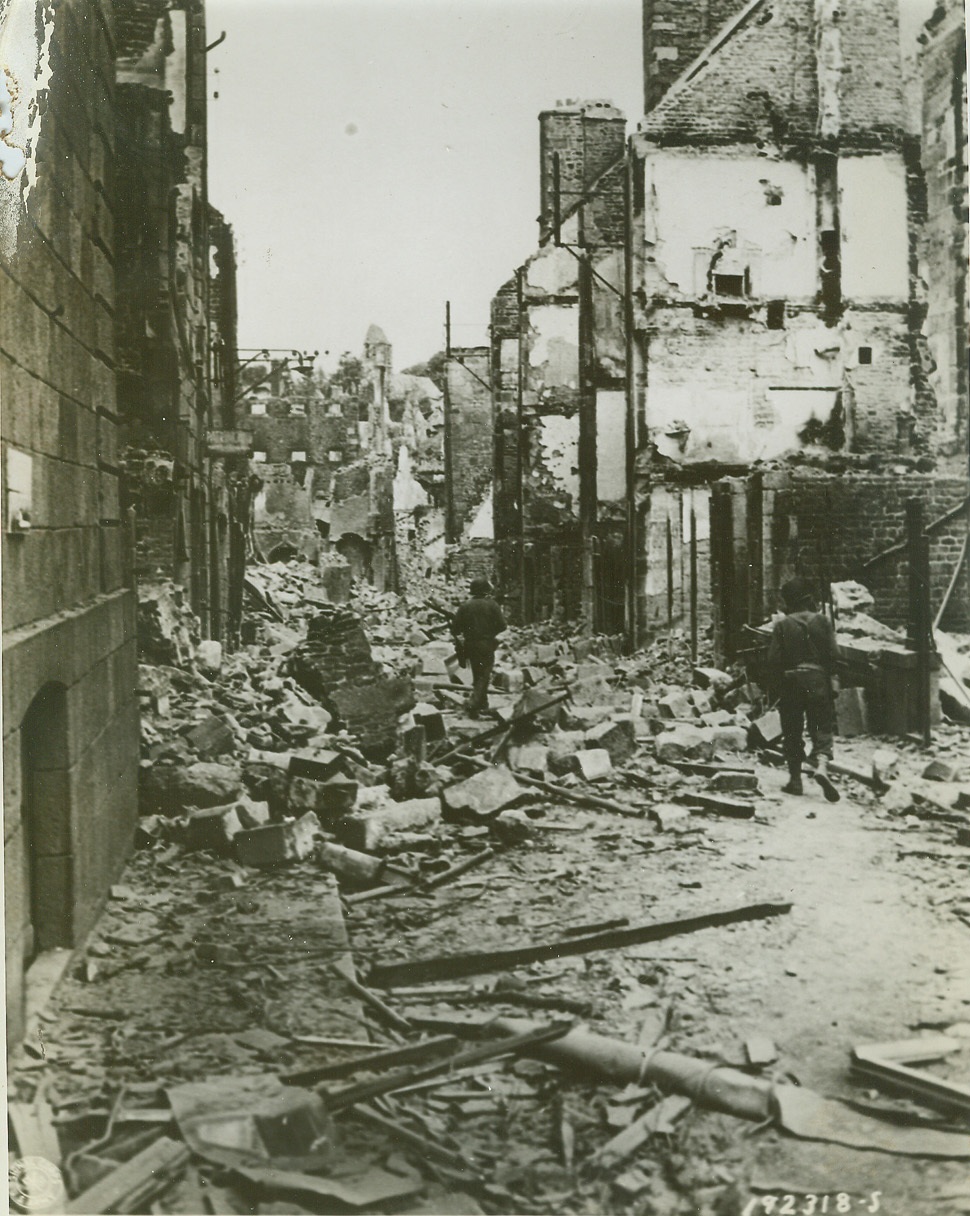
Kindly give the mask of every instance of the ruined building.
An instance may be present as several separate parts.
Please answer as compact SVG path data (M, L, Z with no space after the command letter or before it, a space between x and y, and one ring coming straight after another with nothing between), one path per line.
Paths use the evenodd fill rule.
M119 303L116 313L119 411L122 421L125 502L136 508L137 575L143 582L169 578L184 586L206 636L232 641L238 631L245 555L244 535L249 506L245 454L227 457L220 439L235 427L236 369L235 262L231 229L209 202L207 163L207 59L204 5L187 0L147 0L115 5L116 71L115 106L117 203L115 225Z
M858 0L850 6L803 0L718 5L645 1L645 79L650 108L628 142L621 117L603 103L575 103L541 116L541 246L492 302L496 565L510 605L527 620L552 615L581 617L595 630L626 633L628 643L657 625L713 626L721 653L733 654L743 625L772 611L779 584L796 571L827 581L859 577L873 589L878 615L893 625L906 620L906 587L899 568L907 499L919 498L929 525L933 597L939 603L955 567L966 526L966 371L958 346L966 337L965 139L957 115L962 82L956 17L939 15L932 23L922 61L927 100L948 157L925 182L919 142L906 132L897 14L884 0ZM957 594L944 625L962 622Z
M205 36L202 3L69 0L56 5L10 0L3 13L0 232L3 302L0 334L4 519L3 550L4 804L7 1009L11 1043L23 1031L25 970L36 986L53 977L60 948L76 945L91 927L130 847L137 804L138 745L136 575L173 577L184 584L211 635L231 635L241 595L243 539L231 478L213 455L218 428L230 425L235 363L235 278L231 231L207 200L205 177Z
M138 727L134 590L129 523L119 501L114 197L116 135L112 85L114 36L110 6L91 0L41 9L30 0L17 0L5 9L0 45L6 71L4 108L13 128L4 136L0 185L3 292L0 326L3 499L3 615L4 867L8 1036L15 1043L23 1030L25 969L36 960L41 978L51 951L74 946L91 927L129 848L137 806Z
M341 560L350 574L385 590L403 590L444 557L444 475L442 394L427 377L392 372L392 346L378 326L368 328L361 359L344 353L334 374L311 376L273 365L265 384L241 391L240 427L252 435L252 471L257 487L254 502L254 533L259 553L271 560L299 554L330 569Z
M497 574L503 586L513 588L524 620L551 615L583 616L592 627L609 633L623 629L622 522L625 514L623 277L625 237L625 119L607 102L569 103L540 116L540 245L493 300L491 332L495 439L493 511Z

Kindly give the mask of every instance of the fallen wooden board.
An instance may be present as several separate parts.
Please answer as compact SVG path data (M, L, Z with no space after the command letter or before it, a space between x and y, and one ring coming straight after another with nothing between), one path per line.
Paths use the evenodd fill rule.
M42 1157L60 1168L61 1154L51 1107L44 1100L31 1103L9 1102L7 1108L8 1118L19 1157Z
M143 1210L148 1201L161 1192L183 1172L190 1159L190 1152L186 1145L163 1136L66 1205L65 1211L70 1216L89 1216L93 1214L130 1213Z
M474 1166L467 1158L406 1127L399 1121L387 1117L370 1107L360 1104L345 1112L354 1119L371 1124L414 1148L425 1158L438 1161L462 1173L467 1177L470 1173L474 1178Z
M937 1059L960 1048L959 1040L949 1039L949 1048L945 1044L948 1036L935 1036L929 1041L920 1039L898 1042L864 1045L853 1048L851 1055L851 1072L886 1088L948 1112L970 1115L970 1087L959 1083L945 1080L907 1066L909 1063Z
M787 902L764 902L677 920L630 927L584 937L491 951L439 956L426 959L373 965L368 974L369 983L383 987L473 975L514 968L549 959L656 941L709 928L782 915L790 911L792 904Z
M361 1056L354 1059L317 1065L311 1065L279 1074L279 1078L284 1084L304 1086L328 1079L335 1079L361 1071L374 1071L414 1062L433 1056L444 1054L457 1046L458 1040L452 1035L442 1035L416 1043Z
M561 1037L571 1029L572 1023L565 1022L543 1027L531 1027L524 1031L494 1039L462 1053L424 1065L401 1069L371 1081L363 1082L326 1093L325 1100L328 1111L335 1111L382 1094L395 1091L444 1073L443 1081L451 1078L457 1070L489 1061L508 1054L514 1054L536 1044Z
M358 982L348 968L349 964L335 962L329 965L329 970L344 981L354 994L377 1012L385 1023L391 1026L394 1030L404 1033L409 1033L412 1029L410 1023L389 1007L378 997L366 987Z

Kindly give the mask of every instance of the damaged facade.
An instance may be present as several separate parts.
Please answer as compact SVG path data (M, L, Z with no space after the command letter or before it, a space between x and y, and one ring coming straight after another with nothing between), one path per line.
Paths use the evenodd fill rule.
M256 487L253 522L256 545L266 559L299 554L329 569L345 568L349 574L383 589L403 589L444 558L444 418L441 393L428 377L392 372L392 346L378 326L369 327L361 359L345 354L332 376L293 375L274 365L263 389L244 393L240 427L253 435L251 469Z
M3 540L5 849L7 1011L11 1042L23 1030L25 969L36 960L49 972L50 950L77 945L94 922L130 847L137 801L138 741L135 576L173 578L185 587L209 634L227 638L238 628L242 582L242 531L231 478L206 452L207 435L230 423L235 353L235 270L231 231L207 200L205 163L205 42L203 5L82 0L56 5L10 0L3 13L2 265L5 283L2 339L4 536Z
M206 636L232 642L239 633L249 484L243 457L223 457L217 437L235 427L236 361L235 259L231 229L208 200L205 13L203 5L175 0L145 0L115 6L116 80L115 88L116 190L118 401L122 424L123 501L136 509L136 574L144 581L172 580L183 587Z
M877 612L900 621L900 555L907 496L922 499L930 528L932 600L939 605L959 559L966 488L966 292L965 139L960 128L962 17L934 18L923 55L926 122L936 124L924 178L919 139L909 133L902 92L898 22L892 5L863 0L846 9L813 0L672 6L646 1L644 11L647 114L627 144L621 118L601 103L574 104L541 116L542 204L540 249L493 301L493 373L495 409L495 531L501 581L525 621L548 616L583 617L596 631L625 632L630 645L643 630L689 622L694 633L712 626L723 653L735 652L741 626L771 613L779 584L798 570L827 581L863 577L872 558ZM588 134L599 120L612 149L598 161ZM966 595L949 600L950 627L964 624Z

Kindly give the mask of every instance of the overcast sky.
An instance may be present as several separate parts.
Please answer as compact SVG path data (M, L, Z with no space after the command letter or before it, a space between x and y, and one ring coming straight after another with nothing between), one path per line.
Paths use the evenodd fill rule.
M329 366L344 349L359 353L368 324L380 324L393 345L397 370L443 348L444 301L452 300L453 343L470 346L487 341L488 307L493 293L536 246L538 203L538 112L571 98L606 98L624 110L633 131L642 108L641 0L207 0L208 41L226 30L227 39L209 54L210 198L235 228L239 258L239 344L330 350ZM933 0L903 0L908 25L933 8Z

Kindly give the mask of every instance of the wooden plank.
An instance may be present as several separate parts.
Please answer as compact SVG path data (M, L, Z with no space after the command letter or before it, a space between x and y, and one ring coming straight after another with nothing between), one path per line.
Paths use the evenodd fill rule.
M504 1036L445 1059L421 1066L402 1069L378 1079L349 1086L341 1090L325 1092L325 1100L328 1110L334 1111L381 1094L392 1092L441 1073L447 1073L443 1080L450 1079L458 1069L487 1062L501 1056L512 1054L565 1035L572 1027L572 1023L564 1022L548 1026Z
M70 1216L88 1216L92 1214L131 1213L139 1210L183 1172L190 1159L189 1149L183 1144L166 1137L162 1137L66 1205L65 1211Z
M529 945L500 950L439 956L426 959L373 965L368 974L369 983L384 987L442 979L448 979L509 969L572 954L581 954L656 941L712 927L777 916L789 912L792 906L789 902L764 902L672 921L652 923L573 939L561 939L536 945Z
M17 1147L19 1157L41 1157L60 1168L61 1154L57 1134L53 1122L53 1113L49 1104L42 1100L31 1103L8 1102L8 1119Z
M853 1072L879 1085L950 1113L958 1113L964 1117L970 1115L970 1087L942 1079L906 1066L901 1060L908 1058L917 1060L939 1058L939 1053L928 1057L920 1054L920 1040L911 1043L874 1044L856 1047L851 1054L851 1067Z
M335 1079L361 1071L375 1071L417 1061L441 1054L457 1046L458 1041L454 1035L441 1035L415 1043L357 1057L356 1059L309 1066L279 1074L280 1080L285 1084L304 1086L328 1079Z
M343 980L354 994L377 1012L386 1023L399 1032L408 1033L412 1030L411 1024L388 1006L374 993L356 980L341 963L335 962L329 965L329 970Z

